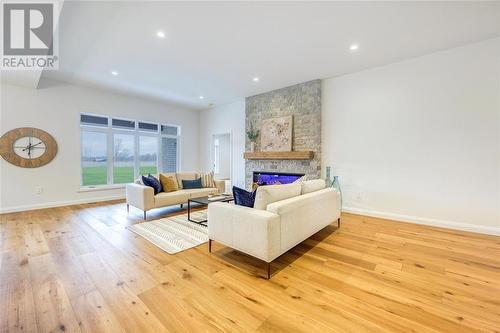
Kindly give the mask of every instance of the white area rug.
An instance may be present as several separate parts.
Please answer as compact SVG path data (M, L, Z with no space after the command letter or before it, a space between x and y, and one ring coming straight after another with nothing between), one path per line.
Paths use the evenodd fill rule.
M128 229L141 236L166 252L170 254L174 254L202 244L208 242L208 230L206 226L201 225L188 221L187 214L165 218L149 222L145 222L129 226ZM201 211L192 212L190 217L194 220L202 220L206 219L207 213L206 209Z

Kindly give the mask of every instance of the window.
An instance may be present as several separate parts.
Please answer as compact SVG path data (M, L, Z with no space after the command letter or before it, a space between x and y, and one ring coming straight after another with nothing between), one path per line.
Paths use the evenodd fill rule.
M80 118L81 136L81 185L91 187L116 184L123 184L132 182L141 175L156 174L159 170L163 172L177 172L179 156L180 128L174 125L168 125L95 115L81 114Z
M135 121L120 119L112 119L112 127L115 128L134 129L135 129Z
M162 153L162 172L177 172L177 165L178 141L176 138L168 137L162 137L162 145L161 149Z
M135 140L134 135L128 134L118 134L113 134L113 183L118 184L129 183L134 181L135 157Z
M178 135L178 127L174 126L162 125L161 128L161 133L165 135L169 135L176 136Z
M86 186L99 185L103 185L108 183L107 174L107 138L105 133L86 130L82 130L81 137L82 142L81 143L82 185Z
M153 124L149 123L139 122L138 127L141 131L148 131L157 132L158 130L158 126L157 124Z
M157 168L158 142L158 137L154 136L139 136L139 152L140 174L145 175L150 173L152 174L157 173L158 169Z
M99 116L87 115L82 114L81 116L81 120L80 120L82 125L101 126L107 127L108 125L108 118Z

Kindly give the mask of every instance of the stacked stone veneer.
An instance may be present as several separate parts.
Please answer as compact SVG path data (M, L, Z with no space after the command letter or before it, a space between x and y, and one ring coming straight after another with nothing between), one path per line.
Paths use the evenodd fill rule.
M313 150L314 154L314 160L246 160L246 184L248 189L252 181L253 171L269 171L303 173L311 177L319 178L321 173L321 80L312 81L288 87L246 98L246 129L248 130L251 124L260 130L262 122L271 118L293 115L293 140L292 151ZM250 141L246 137L246 151L250 151ZM256 144L256 151L260 151L260 136Z

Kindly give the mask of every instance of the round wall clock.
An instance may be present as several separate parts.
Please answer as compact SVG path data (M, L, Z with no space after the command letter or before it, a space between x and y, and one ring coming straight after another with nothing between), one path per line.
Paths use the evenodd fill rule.
M5 160L14 165L26 168L35 168L45 165L55 158L57 151L57 144L55 140L51 135L44 131L39 129L26 127L14 129L4 134L0 139L0 154Z

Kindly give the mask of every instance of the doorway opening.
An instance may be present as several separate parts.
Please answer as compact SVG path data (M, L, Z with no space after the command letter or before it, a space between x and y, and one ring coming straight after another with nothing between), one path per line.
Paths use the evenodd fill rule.
M212 140L212 165L214 173L215 178L223 180L226 180L226 193L230 188L231 184L232 170L232 161L231 138L231 133L223 133L221 134L214 134Z

